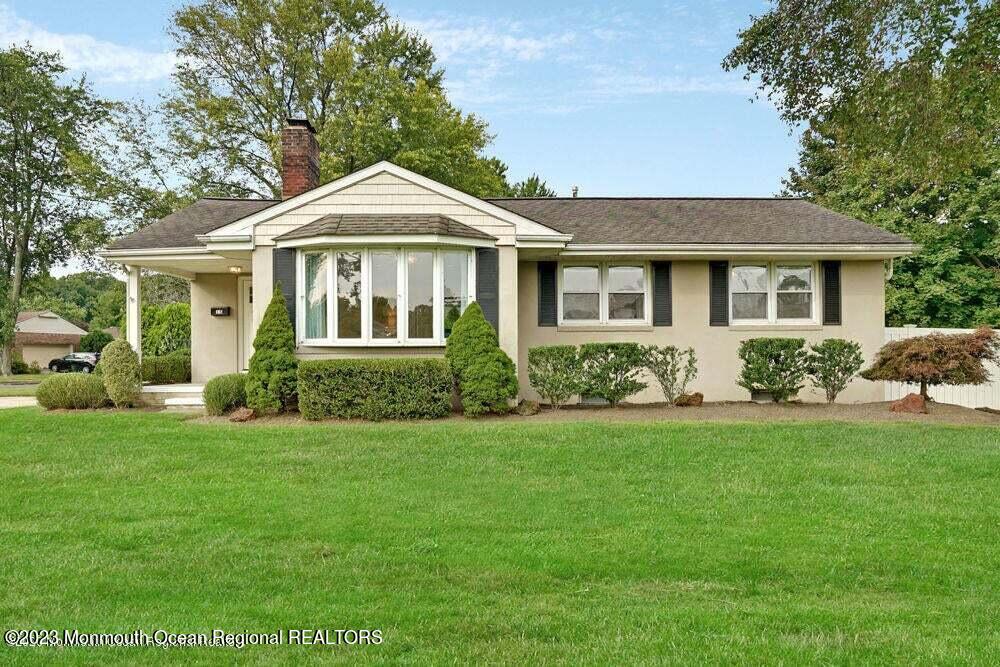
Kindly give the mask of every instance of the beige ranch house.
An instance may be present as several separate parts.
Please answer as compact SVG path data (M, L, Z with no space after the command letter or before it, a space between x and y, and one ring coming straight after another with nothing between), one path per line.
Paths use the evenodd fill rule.
M214 376L247 369L255 332L276 284L280 286L295 328L300 359L441 354L455 318L474 299L498 332L501 347L517 362L522 396L535 399L527 378L527 350L542 345L621 341L695 348L700 371L693 388L712 400L747 400L747 392L736 385L739 342L757 336L798 336L814 342L831 336L859 341L869 360L883 343L884 284L894 259L914 251L911 241L796 198L601 198L479 199L385 161L319 187L318 148L309 122L292 119L283 134L283 200L204 199L112 244L101 256L125 266L128 274L128 339L138 350L141 268L187 278L191 283L193 381L201 384ZM882 401L882 386L856 379L842 396L843 401ZM632 400L661 401L660 391L651 387ZM804 400L824 400L812 389L801 392Z

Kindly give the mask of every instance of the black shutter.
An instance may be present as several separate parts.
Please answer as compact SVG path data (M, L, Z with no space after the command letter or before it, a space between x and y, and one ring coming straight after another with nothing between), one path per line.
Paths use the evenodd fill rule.
M557 288L556 273L557 262L552 261L539 261L538 266L538 327L553 327L557 325L557 297L556 292Z
M476 252L477 263L476 282L476 299L483 311L486 320L499 332L498 320L499 304L499 277L498 250L494 248L478 248Z
M841 286L841 261L823 261L823 325L842 325Z
M710 282L710 326L728 326L729 322L728 291L728 262L722 261L709 262Z
M653 262L653 326L672 326L672 295L671 262Z
M296 258L295 250L274 248L272 252L273 272L273 284L277 286L280 282L280 287L293 328L296 328L296 278L295 274ZM265 295L268 300L270 300L270 295Z

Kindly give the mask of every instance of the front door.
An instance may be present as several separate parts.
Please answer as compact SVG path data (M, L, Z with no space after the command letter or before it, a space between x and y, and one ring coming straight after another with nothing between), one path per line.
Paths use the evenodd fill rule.
M239 303L239 328L238 337L240 369L244 371L248 369L250 358L253 352L252 348L254 327L253 326L253 294L252 277L240 277L238 281Z

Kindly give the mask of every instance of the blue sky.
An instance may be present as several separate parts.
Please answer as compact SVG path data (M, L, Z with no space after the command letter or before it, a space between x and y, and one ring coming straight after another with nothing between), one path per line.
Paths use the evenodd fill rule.
M724 73L719 64L752 14L762 14L767 3L736 1L610 3L562 0L549 2L516 0L480 2L391 0L387 9L430 39L444 69L451 100L462 109L484 117L497 137L491 151L510 165L510 175L516 180L536 171L564 196L577 184L582 195L686 195L767 196L779 192L781 179L796 159L796 139L767 102L750 101L754 89L737 74ZM173 49L164 29L180 0L0 0L0 45L31 40L38 48L59 49L74 72L86 72L102 95L152 99L168 88Z

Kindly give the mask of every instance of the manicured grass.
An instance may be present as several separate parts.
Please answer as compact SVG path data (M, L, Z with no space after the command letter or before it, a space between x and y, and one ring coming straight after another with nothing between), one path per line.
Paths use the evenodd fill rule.
M10 397L33 396L36 394L37 385L23 384L25 385L9 386L4 386L0 385L0 397Z
M22 375L0 375L0 384L37 384L47 376L43 374L26 374Z
M275 631L281 628L380 628L386 638L381 646L217 649L0 649L0 661L146 662L298 662L303 660L436 662L691 663L920 663L1000 661L1000 429L917 425L785 424L541 424L483 423L281 426L194 425L170 414L104 412L47 414L25 408L0 412L0 617L4 628L77 628L82 630Z

